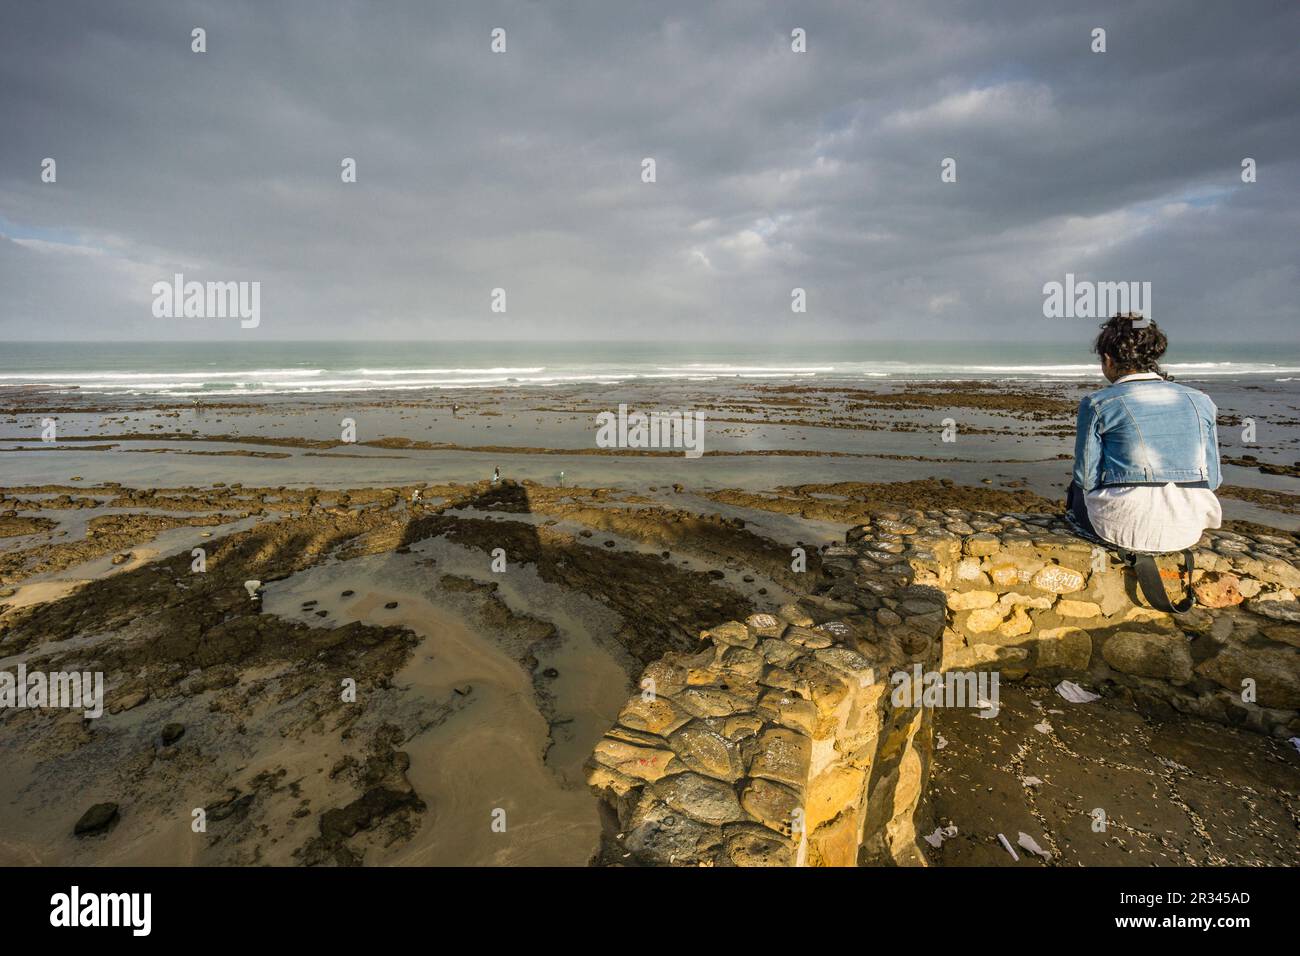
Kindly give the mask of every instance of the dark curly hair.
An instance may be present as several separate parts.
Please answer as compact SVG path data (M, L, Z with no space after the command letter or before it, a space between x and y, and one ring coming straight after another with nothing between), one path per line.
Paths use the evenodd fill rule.
M1134 321L1143 318L1139 313L1116 314L1100 327L1101 331L1094 344L1094 351L1100 356L1110 356L1121 375L1145 372L1154 372L1166 379L1173 378L1156 364L1167 350L1168 344L1166 336L1152 320L1144 326L1134 327Z

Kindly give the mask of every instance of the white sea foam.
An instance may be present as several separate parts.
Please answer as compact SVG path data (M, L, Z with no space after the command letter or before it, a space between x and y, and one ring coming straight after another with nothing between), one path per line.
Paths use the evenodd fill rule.
M852 382L868 380L925 381L999 378L1026 381L1100 379L1096 363L964 364L889 360L846 362L829 364L795 363L692 362L672 364L661 361L600 362L547 365L470 365L337 368L260 367L248 370L221 369L127 370L122 369L49 371L0 370L0 389L17 387L74 388L82 392L127 395L157 394L174 397L228 396L467 388L509 388L650 381L708 382L713 381L797 381ZM1291 382L1300 367L1264 362L1177 362L1166 366L1175 376L1191 378L1270 376L1274 382Z

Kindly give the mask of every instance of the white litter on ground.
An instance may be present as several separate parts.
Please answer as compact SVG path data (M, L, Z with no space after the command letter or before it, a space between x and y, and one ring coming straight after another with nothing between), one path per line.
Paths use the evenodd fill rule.
M1300 752L1300 737L1291 737L1288 741Z
M1034 725L1034 729L1043 734L1050 734L1053 728L1050 723L1045 720L1038 724Z
M936 848L940 848L945 839L949 839L957 835L959 829L954 825L950 825L946 827L938 828L931 834L923 837L927 843Z
M937 735L936 746L936 750L942 750L946 747L948 743L946 739L941 735Z
M1063 680L1054 688L1060 696L1074 703L1088 703L1100 699L1100 695L1087 691L1075 683L1067 680Z
M1003 833L998 833L998 839L1007 851L1012 857L1014 861L1019 862L1019 857Z
M1034 787L1041 786L1043 782L1041 779L1035 776L1026 776L1021 778L1022 784L1027 787Z
M1022 831L1018 834L1018 845L1024 849L1041 857L1042 858L1050 861L1052 857L1050 853L1042 849L1032 837Z

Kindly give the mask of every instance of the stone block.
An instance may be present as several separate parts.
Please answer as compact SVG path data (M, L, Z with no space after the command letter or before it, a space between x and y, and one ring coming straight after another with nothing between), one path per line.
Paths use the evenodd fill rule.
M1041 590L1059 594L1073 593L1084 589L1086 578L1083 572L1059 565L1050 564L1044 566L1033 575L1030 583Z
M977 609L970 612L964 623L966 629L975 634L987 633L995 630L1001 625L1007 614L1007 609L996 605L992 607Z
M638 746L606 737L599 741L594 749L594 757L601 764L626 776L649 782L657 781L665 775L666 769L675 756L671 750Z
M1111 667L1124 673L1142 677L1168 680L1178 684L1186 683L1193 678L1192 661L1185 636L1180 632L1159 632L1119 631L1108 637L1102 647L1102 656Z
M666 805L700 823L718 825L737 821L745 818L733 786L723 781L693 772L686 772L662 778L651 785L653 794Z
M1037 659L1036 666L1040 668L1059 668L1072 671L1082 672L1087 670L1091 659L1093 645L1091 636L1081 628L1070 626L1044 629L1037 634Z
M811 741L809 737L793 730L782 728L773 728L763 733L759 738L758 747L750 766L750 773L752 777L769 779L795 787L802 787L806 782L811 756Z
M668 739L669 746L682 762L692 771L728 782L736 782L743 774L744 768L740 747L722 733L720 729L710 726L708 722L697 720L674 732Z
M652 734L664 736L689 721L690 716L674 704L670 698L657 695L647 702L640 694L629 700L618 716L618 722L626 727Z
M1066 599L1062 598L1055 605L1053 609L1062 617L1079 618L1093 618L1101 615L1101 606L1095 602Z
M982 590L974 590L947 594L947 603L949 609L956 611L970 610L990 607L998 602L998 594L992 591Z
M1249 648L1231 644L1222 648L1218 655L1203 662L1196 668L1197 672L1236 694L1241 694L1244 679L1252 679L1255 683L1258 704L1265 707L1292 709L1300 709L1300 651L1279 647Z
M789 835L792 831L792 826L795 810L803 811L802 799L798 791L770 780L760 778L747 781L741 794L740 803L744 810L761 823L779 833Z

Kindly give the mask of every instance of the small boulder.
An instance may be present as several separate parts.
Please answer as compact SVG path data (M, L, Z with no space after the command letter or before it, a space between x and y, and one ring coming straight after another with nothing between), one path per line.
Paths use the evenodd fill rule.
M110 802L95 804L87 810L75 824L74 831L75 836L87 836L105 832L115 825L119 818L119 809L118 804Z
M169 746L173 744L183 737L185 732L185 728L183 724L174 722L165 725L161 732L161 737L163 744Z

